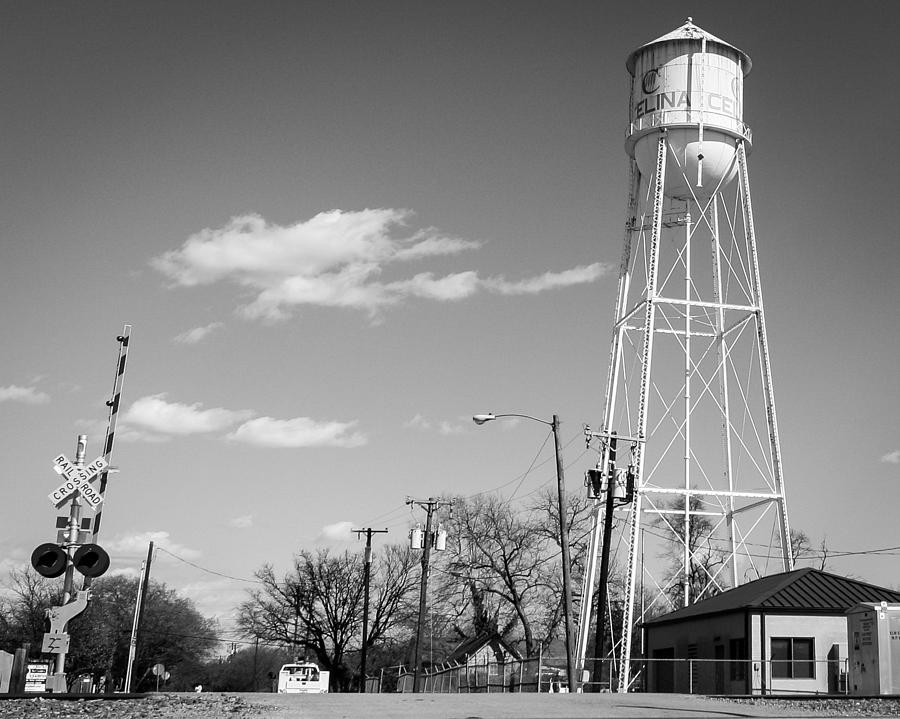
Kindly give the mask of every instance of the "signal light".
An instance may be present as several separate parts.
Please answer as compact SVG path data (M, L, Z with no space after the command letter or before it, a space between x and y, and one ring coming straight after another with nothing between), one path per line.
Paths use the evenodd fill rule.
M33 552L31 558L31 563L35 570L42 576L49 578L55 578L61 576L65 571L68 558L66 551L57 544L49 543L45 543L37 547Z
M95 578L100 576L106 572L110 564L110 557L106 551L96 544L84 544L77 549L73 557L73 565L76 570L86 577Z

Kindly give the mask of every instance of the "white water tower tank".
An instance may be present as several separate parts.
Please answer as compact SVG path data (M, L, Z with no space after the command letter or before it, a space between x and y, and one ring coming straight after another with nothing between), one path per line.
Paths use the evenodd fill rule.
M665 127L672 152L666 163L665 194L676 199L706 198L729 183L736 173L736 143L743 138L749 152L751 131L743 121L743 78L750 71L751 61L747 54L695 25L689 17L683 26L635 50L627 59L626 66L632 78L626 151L635 159L642 174L649 177L655 171L658 134Z

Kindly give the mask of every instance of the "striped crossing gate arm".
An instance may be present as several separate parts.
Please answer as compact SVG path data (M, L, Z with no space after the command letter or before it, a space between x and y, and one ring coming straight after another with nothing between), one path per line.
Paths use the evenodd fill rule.
M109 408L109 417L103 453L103 457L109 465L111 458L117 425L117 421L130 341L131 325L125 325L122 334L117 337L119 348L115 379L111 398L106 403ZM102 515L102 504L95 514L92 531L94 543L96 542L99 533ZM99 490L101 497L105 498L109 469L101 473L99 479Z

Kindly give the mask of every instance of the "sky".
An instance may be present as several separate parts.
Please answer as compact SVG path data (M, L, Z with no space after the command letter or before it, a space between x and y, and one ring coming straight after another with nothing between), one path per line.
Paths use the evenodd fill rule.
M34 546L55 539L53 457L74 454L77 435L88 434L87 460L101 454L120 334L127 323L133 330L99 543L112 555L112 572L136 574L152 540L157 548L152 574L226 625L264 562L284 571L299 549L362 547L351 528L389 528L374 541L405 542L409 525L425 516L405 499L493 491L523 498L556 480L547 426L525 420L474 426L471 415L482 412L559 415L569 493L583 492L583 474L598 458L584 447L582 425L600 426L628 178L624 144L629 86L624 61L632 49L692 21L750 54L754 63L744 87L744 117L753 130L750 175L790 519L817 544L825 538L832 571L899 588L896 509L900 501L900 384L897 380L900 241L892 213L900 196L894 126L900 105L892 66L900 6L884 1L824 12L822 3L432 2L9 2L0 4L0 164L0 431L8 448L3 481L7 509L0 533L0 572L26 565Z

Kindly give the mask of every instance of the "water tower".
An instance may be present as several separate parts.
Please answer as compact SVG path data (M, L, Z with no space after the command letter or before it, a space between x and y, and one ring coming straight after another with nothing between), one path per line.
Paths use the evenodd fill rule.
M623 571L616 589L610 583L610 605L623 600L624 630L615 640L619 659L618 685L621 692L630 687L633 632L641 617L678 608L756 578L791 569L790 537L747 163L752 133L743 120L743 82L751 67L749 55L698 27L689 19L683 26L635 50L625 62L631 77L630 112L625 147L630 160L630 182L602 426L597 435L604 449L600 469L609 467L609 437L618 434L617 467L631 466L635 489L632 501L615 509L616 536L610 548L622 547L613 563ZM578 653L583 660L603 508L597 503Z

